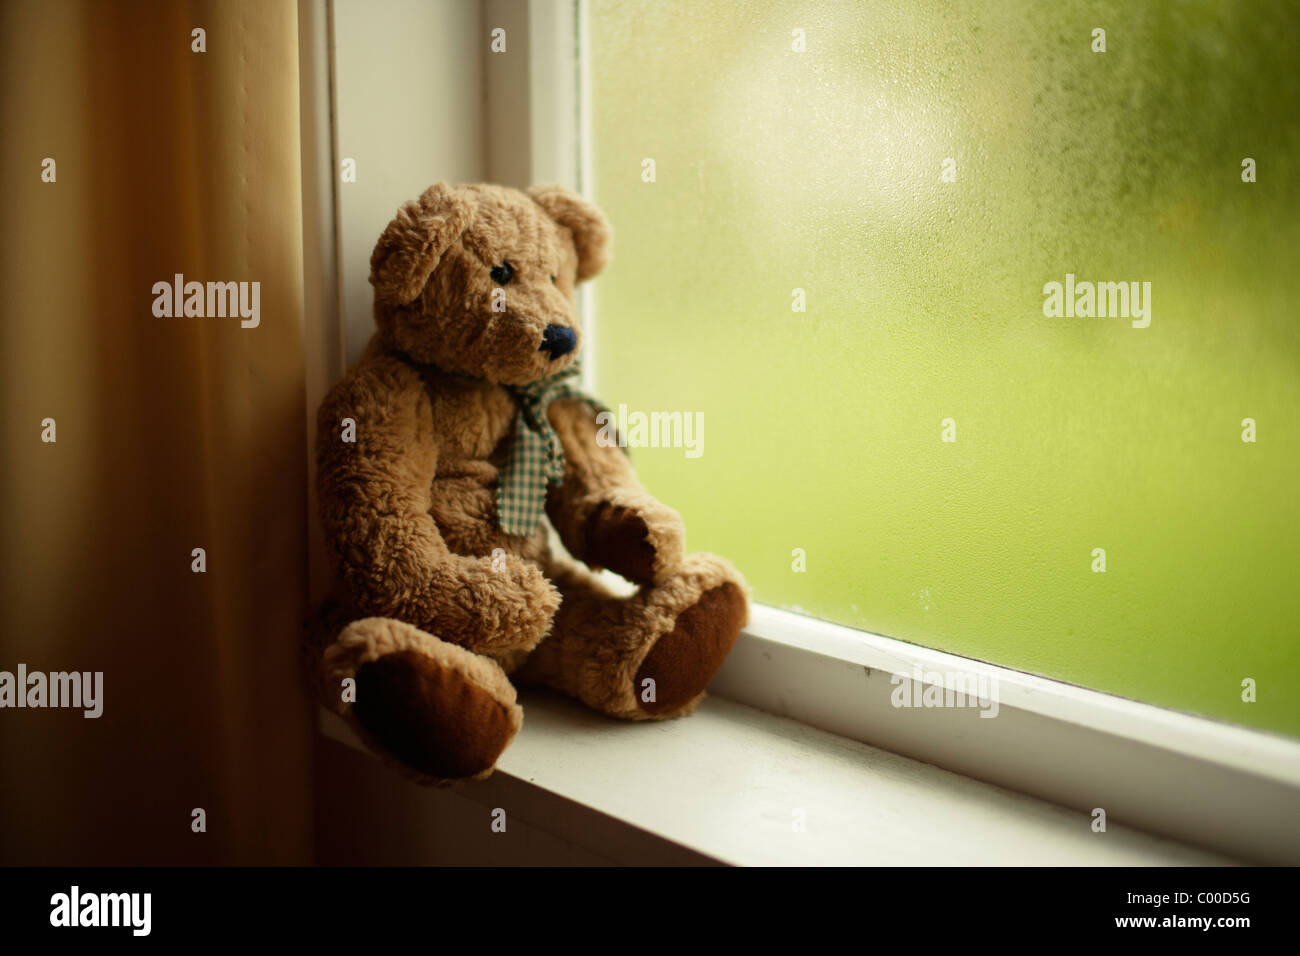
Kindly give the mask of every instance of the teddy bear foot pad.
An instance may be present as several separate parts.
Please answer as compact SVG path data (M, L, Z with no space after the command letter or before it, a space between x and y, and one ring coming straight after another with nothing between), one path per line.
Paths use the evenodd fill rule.
M746 619L747 603L743 592L735 583L728 581L705 592L696 603L680 614L672 631L658 639L638 669L635 686L642 689L648 680L654 680L655 699L648 701L639 695L639 705L644 712L653 715L666 714L684 706L700 694L712 679L730 651Z
M501 700L490 690L475 683L455 668L443 666L429 656L413 649L386 655L363 665L357 673L357 700L353 708L356 718L381 746L416 771L434 778L459 779L475 777L491 768L514 736L519 722L511 716L512 701Z

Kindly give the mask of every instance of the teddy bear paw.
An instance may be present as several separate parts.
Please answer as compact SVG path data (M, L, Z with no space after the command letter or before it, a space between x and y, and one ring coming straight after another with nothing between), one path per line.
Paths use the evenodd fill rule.
M486 776L517 732L522 716L511 687L492 687L476 681L455 665L415 650L403 650L366 662L357 672L357 693L353 711L358 722L380 747L417 773L439 780L456 780Z
M648 716L655 718L676 716L701 695L728 655L747 619L748 603L743 581L723 580L704 589L696 601L677 615L672 629L658 638L640 665L635 678L638 706Z

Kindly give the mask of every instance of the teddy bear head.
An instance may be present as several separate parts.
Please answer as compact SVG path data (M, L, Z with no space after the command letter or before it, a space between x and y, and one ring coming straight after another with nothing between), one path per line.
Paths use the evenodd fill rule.
M597 274L608 261L610 228L601 211L562 186L537 186L525 192L495 185L450 186L440 182L428 188L418 200L405 203L380 237L372 254L370 281L375 291L375 319L384 344L419 362L507 385L524 385L556 374L576 360L581 340L575 293L576 284Z

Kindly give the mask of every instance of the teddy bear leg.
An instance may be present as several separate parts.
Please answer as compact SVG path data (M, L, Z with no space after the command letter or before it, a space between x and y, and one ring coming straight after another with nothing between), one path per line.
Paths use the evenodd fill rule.
M517 703L515 689L497 663L396 619L374 617L349 622L322 651L316 667L321 700L346 719L377 754L421 782L436 784L486 777L522 725L522 710Z
M748 616L747 590L741 576L722 558L708 554L688 555L677 574L658 586L647 586L626 599L614 595L581 568L552 569L548 575L563 595L551 634L541 643L515 678L521 683L545 683L609 715L633 720L666 719L691 713L733 645Z

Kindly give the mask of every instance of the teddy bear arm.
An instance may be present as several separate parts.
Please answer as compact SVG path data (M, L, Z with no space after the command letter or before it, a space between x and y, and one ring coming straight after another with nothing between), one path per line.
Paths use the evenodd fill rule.
M321 405L317 420L317 484L319 507L326 538L352 602L362 613L391 615L408 619L422 615L419 586L446 557L446 548L428 512L430 487L437 463L429 403L415 374L398 363L382 360L361 365L336 386Z
M590 408L576 399L553 402L548 413L560 439L566 460L563 483L548 490L547 513L569 552L594 568L607 568L638 584L657 583L673 573L684 557L685 528L678 512L656 500L639 482L625 453L619 447L599 442L599 427Z
M418 376L404 364L380 362L359 370L334 389L322 406L318 418L318 496L324 529L349 603L360 615L392 617L413 624L447 641L481 653L534 646L546 632L559 599L537 567L513 558L496 567L491 558L452 554L430 513L431 491L438 458L430 400Z

